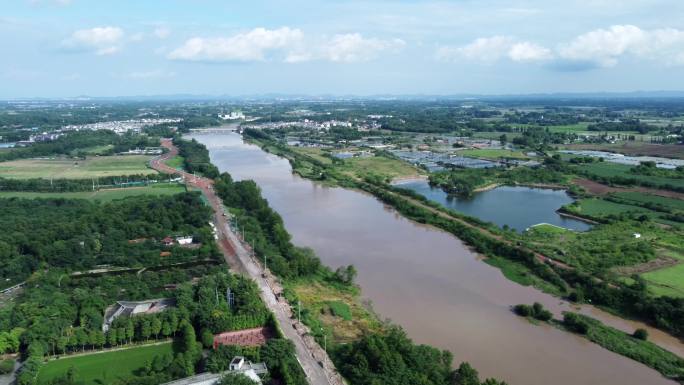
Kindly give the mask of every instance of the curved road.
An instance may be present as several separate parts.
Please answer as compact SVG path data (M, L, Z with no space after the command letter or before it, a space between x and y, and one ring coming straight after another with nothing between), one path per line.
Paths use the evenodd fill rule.
M279 299L266 277L271 276L266 272L251 258L251 254L232 230L227 221L227 211L213 189L213 180L193 175L184 171L169 167L165 162L178 154L178 149L173 144L171 139L162 139L161 144L170 151L152 159L149 166L160 172L181 176L186 185L201 190L209 202L214 212L213 221L218 233L218 243L226 261L232 270L248 275L259 285L262 299L266 305L275 315L280 328L285 336L295 344L296 356L306 375L309 383L313 385L340 385L344 383L328 356L318 344L311 337L306 335L308 329L299 323L292 320L292 310L287 302Z

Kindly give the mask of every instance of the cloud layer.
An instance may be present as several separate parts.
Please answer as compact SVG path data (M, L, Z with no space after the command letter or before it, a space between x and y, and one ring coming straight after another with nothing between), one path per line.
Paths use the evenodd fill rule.
M167 57L174 60L213 62L245 62L275 60L296 63L317 60L325 60L335 62L357 62L370 60L376 58L381 52L401 50L405 43L399 39L392 39L388 40L373 38L364 38L360 33L341 34L335 35L331 38L313 39L307 38L302 30L286 27L275 29L255 28L250 31L226 37L216 37L212 38L194 37L187 40L179 47L170 52Z
M511 36L502 36L482 37L462 46L440 46L436 53L437 58L448 61L469 60L491 63L506 59L516 62L551 62L559 68L569 68L586 69L600 67L606 68L616 66L622 58L631 57L647 60L654 60L666 65L684 65L684 31L672 28L645 30L633 25L615 25L605 29L598 29L580 35L565 43L559 43L554 50L530 41L519 41Z
M109 55L118 52L121 47L121 43L124 36L124 32L121 28L115 27L108 26L104 27L97 27L89 29L85 29L74 31L70 37L62 41L61 47L69 51L88 51L96 53L98 55Z

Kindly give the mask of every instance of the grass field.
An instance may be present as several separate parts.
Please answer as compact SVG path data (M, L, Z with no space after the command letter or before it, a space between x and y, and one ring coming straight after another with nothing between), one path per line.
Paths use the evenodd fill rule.
M302 311L302 317L308 319L307 321L312 330L318 331L322 328L328 331L328 343L347 343L355 340L365 333L379 330L380 324L372 314L362 306L356 293L346 290L339 289L331 285L322 284L316 281L306 280L300 282L287 284L287 290L296 295L296 300L290 299L293 304L299 299L306 311Z
M595 218L601 218L610 215L618 215L626 213L633 213L654 214L654 212L645 208L636 206L617 203L600 199L589 198L591 199L582 199L578 201L579 206L578 213Z
M350 307L346 303L339 301L332 301L328 303L328 305L330 310L333 315L341 318L347 321L352 321L352 315Z
M491 139L498 140L502 134L506 134L508 140L512 140L514 138L521 136L521 134L516 132L505 132L491 131L489 132L474 132L473 134L473 138Z
M613 193L614 197L639 204L656 204L662 206L671 208L677 210L684 210L684 200L670 198L638 192L633 192L621 192Z
M0 198L5 198L18 197L31 199L38 198L54 198L77 199L84 199L104 201L109 201L126 198L131 196L150 195L171 195L185 192L185 186L178 184L160 184L143 187L138 187L115 189L105 189L93 192L76 192L54 193L28 192L8 192L6 191L0 192Z
M165 162L170 167L177 169L182 169L184 164L184 159L181 155L177 155Z
M359 158L350 158L344 160L344 164L336 167L337 170L349 174L353 174L358 176L362 176L372 174L378 175L388 179L411 177L421 175L421 170L401 160L388 158L380 156L375 157Z
M456 154L468 157L491 159L495 160L500 158L521 159L528 159L530 158L520 151L515 151L503 149L467 149L465 150L459 150Z
M680 263L680 264L670 267L649 272L640 275L650 283L649 288L655 295L666 295L676 297L684 297L684 263Z
M589 125L589 123L585 122L575 124L567 125L550 126L544 127L549 129L549 131L554 132L559 132L564 133L571 132L575 133L586 132Z
M61 158L47 159L28 159L5 162L0 163L0 177L19 179L40 178L71 178L71 179L140 174L156 174L154 170L148 167L148 163L151 157L142 155L89 157L85 160Z
M291 149L301 154L307 155L325 164L329 164L333 161L330 158L324 155L324 151L319 148L307 147L291 147Z
M46 363L41 369L38 375L38 384L42 385L65 374L72 365L76 370L76 377L86 385L107 384L118 378L130 377L136 370L144 366L146 361L151 361L155 356L172 353L172 343L166 343L159 345L139 347L124 350L58 359Z
M582 165L577 167L590 173L602 177L613 177L618 176L656 184L660 186L666 185L670 185L684 188L684 179L680 179L634 174L629 171L633 166L619 164L608 162L597 162Z

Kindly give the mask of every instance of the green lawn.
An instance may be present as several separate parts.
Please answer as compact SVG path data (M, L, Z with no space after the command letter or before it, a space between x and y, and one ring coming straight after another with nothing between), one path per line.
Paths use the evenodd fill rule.
M456 154L465 156L470 157L478 158L495 159L503 158L520 159L530 159L523 152L519 151L514 151L503 149L468 149L464 150L459 150Z
M128 155L124 156L113 156L89 157L85 160L64 158L36 159L24 159L0 163L0 177L18 179L41 178L68 178L72 179L141 174L157 174L154 170L148 167L148 163L151 157L143 155Z
M65 374L72 365L76 370L76 377L86 385L107 384L118 378L130 377L134 371L144 366L147 361L151 361L155 356L172 353L172 343L166 343L159 345L138 347L124 350L73 357L62 358L57 360L50 361L43 366L38 375L38 384L46 384L50 381Z
M633 213L654 214L654 212L645 208L631 205L617 203L601 199L593 198L583 199L578 201L579 209L574 210L580 214L586 215L595 218L599 218L611 215L619 215L625 213Z
M329 301L328 305L333 315L341 318L347 321L352 321L352 315L350 307L345 303L341 301Z
M181 155L177 155L165 162L170 167L177 169L182 169L184 164L184 159Z
M85 199L107 201L126 198L131 196L150 195L171 195L185 192L185 188L183 185L175 184L161 184L142 187L136 187L128 188L99 190L94 192L89 191L85 192L73 192L55 193L49 192L45 193L39 192L11 192L6 191L0 192L0 198L18 197L31 199L38 198L54 198L77 199Z
M670 267L649 272L640 275L650 283L649 288L651 291L658 295L665 295L679 297L684 297L684 263L680 263L680 264Z

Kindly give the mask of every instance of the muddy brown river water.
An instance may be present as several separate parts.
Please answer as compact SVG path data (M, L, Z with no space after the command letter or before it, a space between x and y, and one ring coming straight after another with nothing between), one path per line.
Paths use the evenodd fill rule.
M457 238L440 230L409 221L371 196L357 191L324 187L294 175L287 161L244 143L238 134L198 134L193 136L209 148L212 162L222 171L227 171L236 179L253 179L258 183L272 207L281 214L295 244L313 248L325 264L331 267L354 264L358 271L357 281L362 288L363 296L371 301L376 312L402 326L413 340L452 351L456 364L468 360L480 373L482 378L493 377L507 381L510 385L620 385L675 384L646 366L608 351L582 338L546 325L534 325L512 313L509 306L520 303L541 302L557 315L570 308L568 303L530 287L524 287L506 279L499 270L484 263ZM645 325L615 317L592 307L583 307L581 311L628 332ZM648 327L651 340L680 355L684 355L684 347L681 342L664 333Z

